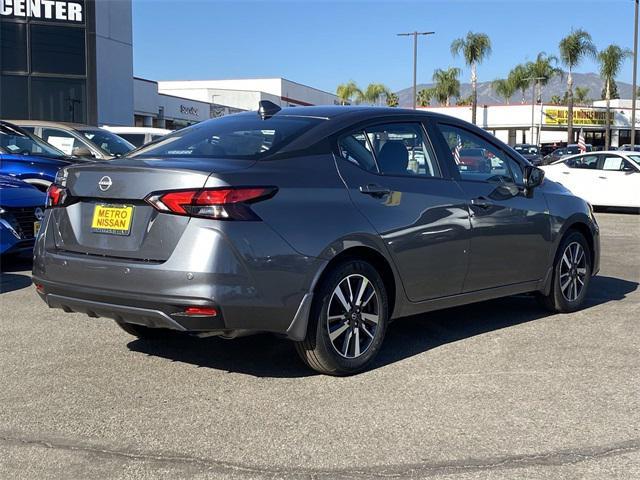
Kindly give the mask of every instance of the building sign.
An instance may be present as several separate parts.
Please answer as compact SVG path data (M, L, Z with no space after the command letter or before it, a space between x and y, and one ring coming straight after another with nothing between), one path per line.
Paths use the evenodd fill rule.
M187 115L198 117L198 108L191 106L180 105L180 113Z
M573 124L578 125L593 126L606 125L606 111L590 109L574 108L573 113ZM563 107L551 108L545 107L543 112L545 125L568 125L568 107ZM610 119L613 124L613 112L611 112Z
M43 20L80 23L84 22L84 6L82 1L40 0L0 0L0 16L12 18Z

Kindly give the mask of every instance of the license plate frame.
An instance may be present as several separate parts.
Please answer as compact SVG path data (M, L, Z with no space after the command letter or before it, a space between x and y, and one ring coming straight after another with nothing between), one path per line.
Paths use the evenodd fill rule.
M130 236L135 208L135 205L123 204L96 204L94 207L91 224L91 229L92 233L105 234L120 236ZM103 215L99 214L103 211ZM123 213L127 214L123 217Z

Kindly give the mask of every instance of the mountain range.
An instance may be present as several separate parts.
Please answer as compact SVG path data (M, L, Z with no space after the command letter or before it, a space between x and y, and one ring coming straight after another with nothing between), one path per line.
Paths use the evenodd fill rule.
M597 100L601 98L601 93L603 86L603 82L600 76L594 73L574 73L574 87L585 87L589 89L588 98ZM478 105L504 104L505 100L496 94L492 88L491 81L486 81L482 82L478 82ZM553 95L562 98L566 90L566 73L563 77L556 77L552 78L542 91L543 102L548 103ZM396 92L399 98L399 107L412 107L412 88L410 87ZM618 90L620 98L631 98L632 84L621 82L617 82ZM471 93L471 83L461 83L460 88L460 93L462 98L468 97ZM522 100L522 94L519 90L510 100L510 103L520 103ZM434 83L417 84L417 92L424 88L432 88ZM525 96L525 103L530 103L532 98L531 89L528 89ZM432 101L432 105L435 105L435 101Z

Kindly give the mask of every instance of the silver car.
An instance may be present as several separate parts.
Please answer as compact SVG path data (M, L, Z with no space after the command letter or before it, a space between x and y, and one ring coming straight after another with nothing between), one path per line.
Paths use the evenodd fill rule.
M281 108L263 101L259 110L207 121L171 134L132 153L129 157L62 169L48 193L48 210L35 249L33 280L40 295L50 307L113 319L126 331L140 338L166 338L179 331L198 336L218 335L228 338L260 332L271 332L295 341L300 357L313 369L332 375L350 374L366 368L380 350L389 322L401 317L531 291L551 310L565 312L581 308L591 278L599 269L599 229L588 204L558 184L543 180L543 172L491 135L470 124L443 115L391 108L345 107L315 107ZM460 150L483 149L491 160L487 169L461 169Z

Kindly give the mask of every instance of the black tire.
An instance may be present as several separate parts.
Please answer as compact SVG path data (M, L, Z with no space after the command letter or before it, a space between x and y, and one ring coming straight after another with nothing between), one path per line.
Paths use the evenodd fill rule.
M117 325L123 330L131 335L135 336L140 339L151 340L157 340L176 338L180 333L173 330L158 328L150 328L145 326L117 321Z
M548 295L538 295L543 306L553 312L566 313L572 312L580 309L585 299L590 281L592 269L591 260L591 251L588 243L583 234L574 230L570 230L561 241L554 262L552 284ZM576 244L580 245L584 254L584 264L580 262L580 267L574 265L572 269L563 259L569 245L573 247ZM583 283L577 296L573 299L571 294L563 293L563 286L567 281L571 281L571 277L578 277ZM575 285L580 286L580 280L577 280ZM581 272L584 267L584 273L577 273L577 270ZM566 271L569 268L569 275L568 277Z
M388 301L386 289L380 275L374 267L366 261L354 259L344 262L334 267L323 279L316 289L312 306L305 340L296 343L296 350L304 362L311 368L321 373L336 376L350 375L363 370L372 361L379 351L385 335L388 322ZM344 288L344 298L352 310L347 311L335 291ZM330 331L333 336L340 331L345 332L331 340ZM364 293L360 295L360 288L365 285ZM349 290L356 291L349 296ZM329 318L330 311L335 314ZM342 317L340 309L344 310Z

